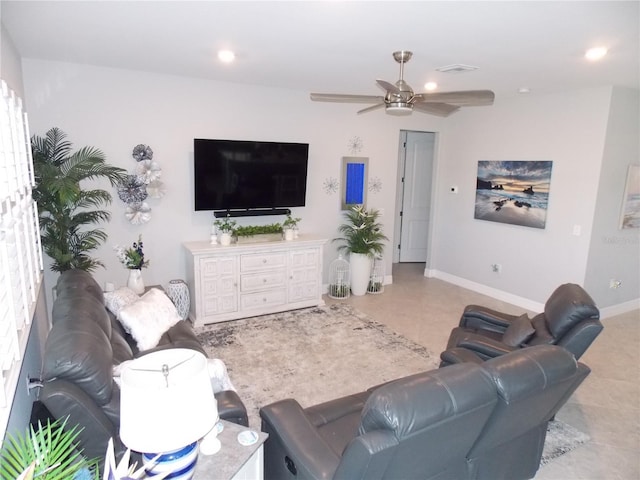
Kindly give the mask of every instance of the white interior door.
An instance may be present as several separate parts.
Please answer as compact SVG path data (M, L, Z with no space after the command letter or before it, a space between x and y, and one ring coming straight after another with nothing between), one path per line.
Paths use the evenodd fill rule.
M434 156L435 134L430 132L421 132L407 131L403 150L404 156L404 173L401 181L403 190L400 217L400 229L399 262L427 262L427 249L430 218L432 174Z

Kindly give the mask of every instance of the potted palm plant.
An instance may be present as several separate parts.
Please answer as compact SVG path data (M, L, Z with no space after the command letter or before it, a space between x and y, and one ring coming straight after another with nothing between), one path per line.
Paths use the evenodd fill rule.
M110 212L101 208L109 204L113 198L107 191L100 189L85 189L82 185L85 181L105 178L114 186L125 180L127 174L126 170L106 164L104 153L93 147L84 147L74 153L71 152L72 144L65 140L66 134L57 128L51 128L44 137L33 136L31 140L36 187L33 192L33 196L38 205L43 251L53 260L51 271L61 272L74 268L78 268L91 272L99 266L104 267L103 262L88 255L106 241L107 235L105 231L94 227L95 223L110 221Z
M342 236L332 240L343 243L338 247L338 251L345 251L349 253L349 261L351 268L351 290L353 295L362 295L366 293L370 277L372 262L375 256L381 256L384 250L384 242L388 240L382 231L382 225L378 221L380 214L377 210L367 210L362 206L354 206L345 212L345 223L341 224L338 229Z
M77 438L80 432L79 427L75 426L67 429L66 420L48 421L44 424L39 422L37 429L32 426L23 434L14 435L9 434L0 453L0 479L31 478L24 473L29 471L33 478L54 479L64 480L73 479L99 480L98 459L85 459L78 448Z

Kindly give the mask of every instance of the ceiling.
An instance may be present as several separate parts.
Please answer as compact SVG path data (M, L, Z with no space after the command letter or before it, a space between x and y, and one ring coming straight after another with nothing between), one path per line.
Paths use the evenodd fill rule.
M377 77L394 83L399 77L399 68L391 56L394 50L411 50L415 54L405 68L405 80L419 93L427 80L439 83L439 90L494 89L497 99L515 95L520 87L530 88L531 95L607 85L640 87L640 2L636 1L505 1L415 1L411 2L355 1L233 1L0 1L0 18L22 57L80 63L304 91L380 95ZM610 53L600 62L589 62L583 57L586 48L605 45ZM480 67L477 71L454 74L437 72L437 68L455 63ZM215 56L222 47L236 52L236 62L222 65Z

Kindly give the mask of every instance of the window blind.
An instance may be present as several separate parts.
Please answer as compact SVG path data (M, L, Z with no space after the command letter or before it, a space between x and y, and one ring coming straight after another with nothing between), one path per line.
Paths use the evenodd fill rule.
M0 429L4 430L17 384L22 359L27 342L42 275L43 264L38 222L37 207L32 197L32 189L35 184L27 114L23 110L22 100L1 80L0 120L0 368L0 413L3 420Z

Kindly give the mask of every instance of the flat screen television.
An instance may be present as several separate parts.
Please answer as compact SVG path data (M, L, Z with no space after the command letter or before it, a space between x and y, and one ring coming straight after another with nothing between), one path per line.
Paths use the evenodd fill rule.
M309 145L304 143L265 142L205 139L194 139L194 172L195 210L237 210L266 209L305 206L306 184Z

